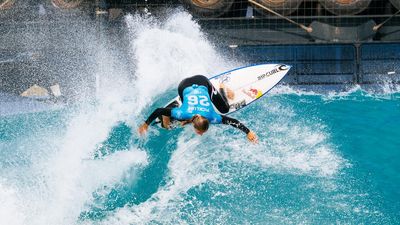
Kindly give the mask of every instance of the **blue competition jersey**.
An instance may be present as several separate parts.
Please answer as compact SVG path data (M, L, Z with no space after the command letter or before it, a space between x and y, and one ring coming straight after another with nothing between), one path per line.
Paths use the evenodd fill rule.
M217 114L214 109L209 95L208 90L205 86L193 85L184 89L183 94L183 99L182 106L178 108L173 108L171 112L171 116L176 119L181 120L186 120L191 119L194 115L198 114L208 119L210 123L221 123L222 119L221 115Z

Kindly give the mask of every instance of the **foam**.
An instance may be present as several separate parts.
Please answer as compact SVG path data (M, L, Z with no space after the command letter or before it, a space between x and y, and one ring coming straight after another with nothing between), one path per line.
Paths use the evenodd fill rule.
M181 203L185 204L183 200L186 192L190 189L206 182L216 182L218 179L218 173L212 168L208 167L213 160L213 157L204 157L204 151L198 150L198 146L201 145L202 138L194 138L190 130L178 138L178 147L174 152L168 165L169 177L169 181L166 185L161 187L150 199L136 206L128 207L116 211L116 213L105 220L103 224L125 224L129 223L140 224L146 224L152 221L157 221L161 223L172 223L173 221L179 223L186 223L178 217Z
M369 85L357 85L359 84L351 85L296 85L292 86L288 85L279 85L270 91L269 95L274 96L285 94L291 94L301 96L320 96L323 100L328 101L341 100L345 100L350 98L356 94L361 94L362 96L366 96L377 99L389 99L393 98L393 95L400 93L400 86L391 82L385 82Z
M244 137L240 140L225 142L228 143L225 147L232 149L228 158L236 162L240 162L266 169L271 169L278 173L291 174L301 174L315 176L331 177L338 173L345 163L344 159L336 153L336 148L329 141L328 134L324 130L322 125L315 125L311 126L295 119L291 120L290 113L285 113L280 106L280 113L289 117L281 118L275 114L273 124L260 124L252 129L259 135L259 145L248 145Z
M193 21L190 14L178 10L173 13L163 22L157 21L153 18L145 18L138 15L130 15L125 18L133 41L131 43L131 51L134 58L136 80L134 85L141 88L139 103L147 104L141 100L149 100L171 88L177 88L177 84L184 78L192 75L201 74L208 76L226 70L229 66L212 45L205 38L198 24Z
M105 177L100 168L109 170L114 161L110 159L110 162L83 160L91 157L97 144L106 138L113 125L119 120L127 120L137 122L135 118L139 115L145 106L150 103L155 96L161 94L187 76L200 73L207 74L211 72L210 68L216 70L222 67L217 64L219 56L212 46L200 34L199 26L195 27L190 15L186 13L178 12L163 23L157 23L151 18L144 18L137 16L129 16L125 19L132 36L131 48L135 67L135 81L130 88L120 88L116 89L108 88L98 94L98 100L94 106L80 112L70 123L62 149L49 161L51 170L47 175L51 181L50 185L54 191L55 198L46 210L53 216L45 222L60 224L75 223L80 213L84 208L86 204L92 201L91 193L95 191L100 185L116 183L121 178L121 174L136 162L141 166L145 166L147 162L145 153L141 153L141 160L124 162L118 161L117 171L110 173ZM171 183L162 191L157 194L158 201L146 204L160 204L159 200L167 202L177 197L176 194L181 192ZM147 206L135 210L141 214L140 221L147 215L151 217ZM189 188L201 182L178 185L181 189ZM102 74L102 81L109 79L107 74ZM129 218L133 218L135 213L130 213ZM181 144L183 148L187 148L186 144ZM137 97L129 99L128 95ZM137 125L130 122L134 128ZM127 156L117 156L121 159ZM174 178L174 183L178 181Z
M75 223L81 212L85 209L85 205L92 201L92 193L101 187L113 184L121 179L124 172L133 167L139 168L147 164L146 153L133 149L128 152L118 152L107 156L103 159L99 160L86 160L93 158L96 150L96 146L107 138L111 129L119 120L124 119L130 110L130 106L121 103L121 98L117 95L110 95L93 107L85 108L69 122L66 134L61 144L61 148L50 157L46 163L44 170L44 175L47 186L48 201L44 207L44 218L38 219L46 223L53 224L71 224Z
M94 63L100 66L93 72L99 80L96 99L86 96L85 81L86 74L82 73L82 80L77 81L77 89L82 88L82 102L69 112L69 117L59 124L49 128L49 132L33 134L28 138L18 137L19 146L22 150L23 157L28 161L25 165L15 169L15 174L8 179L6 184L15 185L14 192L6 192L7 202L6 207L13 211L4 211L12 215L3 217L9 219L10 223L39 225L46 224L72 224L79 223L80 213L86 209L93 200L93 193L106 186L111 187L121 181L128 172L130 177L134 179L137 172L147 165L148 161L146 153L134 147L105 156L101 159L93 160L98 145L108 138L110 130L121 121L129 120L134 111L143 108L145 104L140 105L132 96L138 95L147 87L137 88L132 84L130 75L125 71L118 69L116 60L101 43L92 43L100 50L95 54L90 56ZM43 138L47 140L55 140L48 146L35 144ZM62 122L67 124L64 132L55 131L60 127L64 128ZM90 39L90 36L82 35L83 39ZM92 46L87 46L90 52Z
M150 199L138 205L124 207L108 217L103 224L145 224L153 222L167 224L178 223L187 224L188 220L181 217L181 209L186 205L198 204L196 199L187 200L188 191L206 184L225 187L215 193L213 198L239 193L244 190L236 189L238 177L247 176L255 170L259 172L263 170L281 174L305 175L314 177L333 178L346 165L346 161L336 153L336 148L329 143L328 135L324 130L322 124L311 127L305 122L297 122L290 118L278 118L278 122L269 126L268 133L262 131L262 124L258 124L259 129L255 128L260 138L260 143L256 145L249 144L243 133L226 135L220 135L225 128L214 126L202 137L194 135L191 127L186 128L177 140L177 148L172 154L168 167L168 183L157 190ZM210 206L206 208L198 207L195 215L187 215L191 221L199 221L211 218L216 219L223 223L229 223L230 212ZM273 112L295 116L295 112L291 109L278 104L271 110L270 104L267 109ZM280 120L287 120L283 125ZM273 213L275 217L280 213ZM291 221L287 217L282 218ZM217 213L220 217L213 215ZM256 120L251 118L247 120Z
M2 224L13 225L20 225L24 224L25 216L20 210L19 203L20 205L20 201L14 188L5 186L1 183L9 183L1 179L0 188L0 216Z

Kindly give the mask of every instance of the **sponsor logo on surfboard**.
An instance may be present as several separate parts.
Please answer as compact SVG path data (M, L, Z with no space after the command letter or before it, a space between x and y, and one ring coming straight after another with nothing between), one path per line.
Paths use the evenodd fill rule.
M253 99L254 99L258 98L262 96L262 92L259 90L255 88L250 87L249 89L243 89L242 92Z
M289 68L288 66L281 64L283 65L279 65L275 68L270 71L267 72L257 77L259 81L260 80L261 80L265 78L273 75L279 72L284 70L288 70Z

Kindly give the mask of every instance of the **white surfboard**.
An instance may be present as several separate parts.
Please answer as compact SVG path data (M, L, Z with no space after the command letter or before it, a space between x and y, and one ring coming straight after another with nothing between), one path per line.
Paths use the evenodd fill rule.
M230 107L228 114L232 113L252 103L264 95L280 82L290 69L291 66L283 64L258 64L260 65L255 65L243 67L228 71L210 78L209 79L216 89L218 90L222 82L226 89L230 89L234 94L234 98L228 100ZM179 97L179 95L165 105L165 107L179 107L182 103ZM160 120L156 118L156 123L160 124ZM214 107L217 113L219 111Z

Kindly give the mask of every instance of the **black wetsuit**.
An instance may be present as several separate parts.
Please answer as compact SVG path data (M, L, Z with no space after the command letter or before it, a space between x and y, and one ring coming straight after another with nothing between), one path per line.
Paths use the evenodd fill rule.
M181 81L178 87L178 93L181 99L183 99L183 90L188 87L192 86L194 84L201 85L207 87L210 98L212 102L215 106L221 113L225 113L229 112L229 105L227 100L225 96L225 91L222 89L220 89L220 92L217 91L208 79L208 78L202 75L196 75L185 79ZM251 131L247 127L237 120L221 114L222 120L222 124L227 124L237 128L248 134ZM173 110L169 107L167 108L159 108L154 111L148 118L145 122L146 124L150 125L152 121L158 117L165 116L171 117L171 110Z

